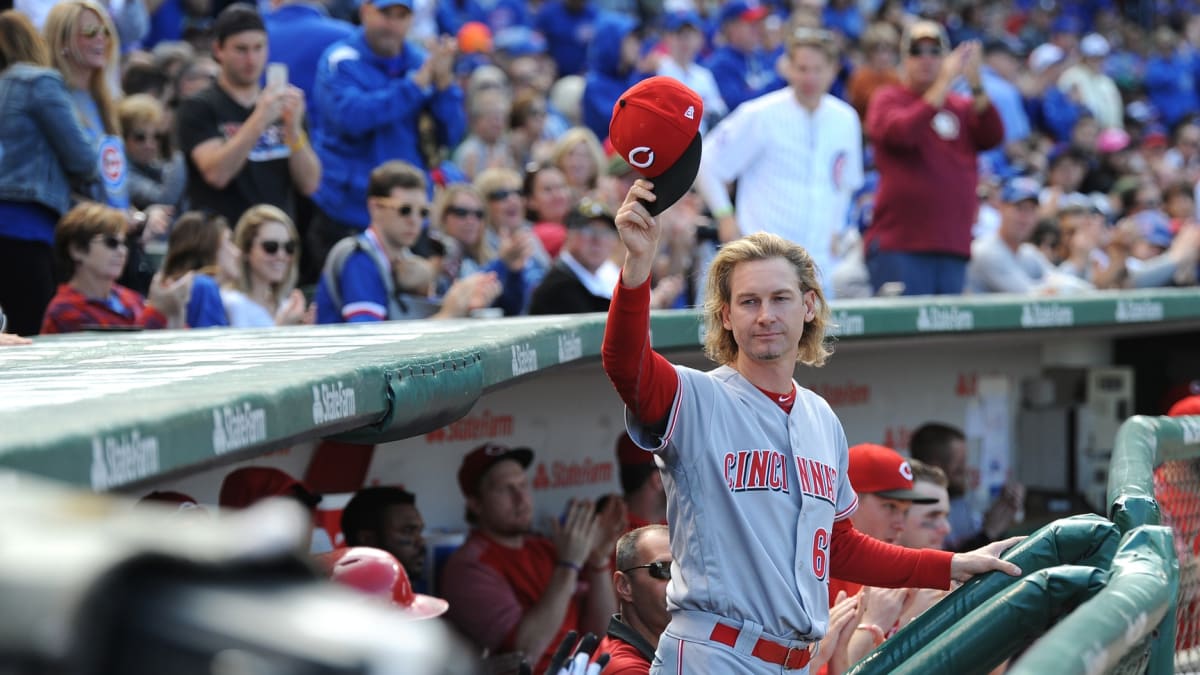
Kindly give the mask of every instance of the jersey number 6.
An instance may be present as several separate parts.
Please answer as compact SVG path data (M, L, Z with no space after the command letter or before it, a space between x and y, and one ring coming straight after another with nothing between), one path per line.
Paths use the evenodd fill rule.
M818 580L823 581L826 579L828 570L828 553L830 542L829 532L823 528L819 528L814 532L811 569Z

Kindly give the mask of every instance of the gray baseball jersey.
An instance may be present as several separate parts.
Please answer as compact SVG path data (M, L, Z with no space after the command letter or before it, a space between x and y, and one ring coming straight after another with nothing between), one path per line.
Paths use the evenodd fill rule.
M847 475L848 455L844 430L825 400L797 385L796 401L789 415L731 367L723 366L707 373L675 365L680 384L662 436L625 414L630 436L642 448L653 451L663 475L668 501L668 519L674 564L666 598L672 614L700 612L722 616L736 626L745 621L761 624L763 636L780 640L819 639L825 634L828 617L828 585L830 541L834 521L849 517L858 505ZM704 640L708 635L686 636Z

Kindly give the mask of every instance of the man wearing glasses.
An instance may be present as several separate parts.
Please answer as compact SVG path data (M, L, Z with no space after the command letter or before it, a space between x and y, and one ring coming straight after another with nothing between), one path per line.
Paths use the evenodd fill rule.
M870 101L866 122L866 134L873 144L880 180L872 221L864 235L865 256L873 288L877 293L884 284L901 283L905 295L962 294L971 244L971 230L977 211L977 155L1003 142L1004 125L982 86L981 73L982 50L976 41L964 42L951 52L945 30L937 23L921 20L908 27L902 38L902 84L879 89ZM964 78L972 95L968 98L950 92L958 78Z
M490 306L502 290L494 273L479 273L456 281L443 296L440 305L429 298L435 271L430 262L414 254L410 249L420 235L429 211L424 173L406 161L394 160L381 165L370 173L366 198L369 224L364 233L342 239L329 251L316 293L318 323L347 323L430 318L438 319L464 317L472 310Z
M616 546L616 560L617 570L613 575L613 585L617 596L619 613L612 617L605 636L595 654L610 654L610 662L604 670L606 675L647 675L660 637L670 620L666 604L666 587L671 578L672 557L667 525L651 524L631 531L622 536Z

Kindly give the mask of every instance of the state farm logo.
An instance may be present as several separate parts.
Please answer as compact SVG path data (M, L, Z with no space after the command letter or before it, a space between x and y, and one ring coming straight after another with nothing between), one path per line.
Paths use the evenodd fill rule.
M1115 321L1120 322L1149 322L1162 320L1165 314L1163 303L1156 301L1124 300L1118 300L1115 313Z
M865 319L863 315L859 314L852 314L843 310L834 312L831 317L832 324L829 334L832 336L842 336L861 335L865 334Z
M534 489L562 488L596 484L611 484L614 479L614 462L610 461L593 462L591 458L585 458L581 461L567 461L539 462L535 468L532 482Z
M538 369L538 357L536 349L527 344L512 346L512 373L514 377L534 372Z
M156 437L150 436L142 437L136 429L131 432L114 436L92 437L91 485L94 490L102 490L128 483L159 473L160 469L159 445Z
M578 334L573 331L558 336L558 350L559 362L563 363L581 358L583 353L582 346L582 341Z
M917 331L968 331L974 328L974 319L973 312L955 307L926 306L920 308L917 320Z
M213 448L216 455L248 447L267 440L267 427L265 411L260 408L254 408L247 402L240 407L225 406L213 409Z
M1069 326L1074 325L1073 307L1057 304L1027 304L1022 307L1020 323L1022 327L1030 328L1035 327L1046 327Z
M323 383L319 385L312 385L312 392L313 397L312 414L314 424L322 424L352 417L356 414L356 397L354 387L344 387L341 381L333 385Z

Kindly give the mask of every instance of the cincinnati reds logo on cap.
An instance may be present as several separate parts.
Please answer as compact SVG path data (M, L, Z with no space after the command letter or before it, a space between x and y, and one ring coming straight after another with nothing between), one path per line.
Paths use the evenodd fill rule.
M653 165L655 158L655 154L653 150L647 146L640 146L630 150L627 162L632 166L640 169L644 169Z
M909 481L913 481L913 473L910 465L906 460L899 465L899 472L902 477Z

